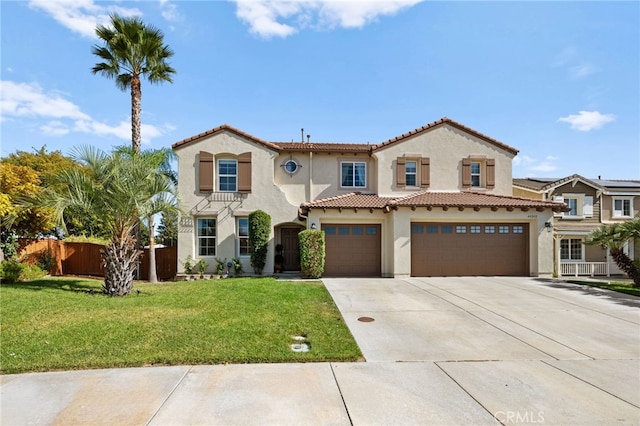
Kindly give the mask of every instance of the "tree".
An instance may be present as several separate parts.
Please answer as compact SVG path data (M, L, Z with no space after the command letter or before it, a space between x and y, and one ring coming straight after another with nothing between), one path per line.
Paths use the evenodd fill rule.
M132 290L135 271L139 262L140 251L136 247L137 243L133 231L140 217L146 217L152 209L156 199L166 197L175 191L171 180L157 171L157 167L144 156L136 153L126 153L115 151L110 155L91 147L82 147L75 150L74 158L86 167L86 172L75 170L62 172L58 177L56 185L46 189L33 203L42 206L52 208L57 222L64 226L64 213L68 208L77 207L93 211L110 219L106 224L110 237L110 241L102 252L105 274L103 292L115 296L129 294Z
M144 238L148 239L149 251L149 282L153 283L157 283L157 268L155 254L155 227L154 223L156 214L167 212L171 212L177 215L176 194L177 176L171 167L171 161L176 158L175 154L172 150L165 148L154 150L147 150L137 153L132 148L124 147L120 147L115 151L120 155L133 159L137 158L142 161L151 169L155 170L156 174L164 178L163 183L166 186L154 197L140 205L140 218L147 219L146 235L144 236L140 233L139 238ZM145 227L143 223L139 230L143 232Z
M617 266L632 279L635 287L640 287L640 269L636 263L625 254L624 249L624 244L632 238L640 238L640 215L632 220L624 223L616 223L609 225L604 225L591 233L584 244L593 245L599 245L609 250Z
M163 45L164 34L153 26L143 23L139 17L122 17L116 14L111 14L111 27L100 25L96 26L96 35L104 42L103 46L94 45L91 52L104 61L96 64L92 69L93 74L100 74L110 79L115 79L116 86L123 91L130 89L131 99L131 105L132 147L136 152L140 152L141 140L141 77L145 76L150 83L172 82L172 75L177 72L165 61L175 54L167 45Z
M249 239L251 247L251 265L254 269L254 273L261 274L266 262L268 250L268 244L270 236L271 226L271 217L265 212L261 210L257 210L250 213L248 217L249 233Z
M45 145L38 150L34 149L33 152L17 151L2 159L2 166L5 170L5 176L15 172L15 166L21 167L17 180L22 185L32 183L36 186L28 190L20 187L8 188L12 181L8 177L2 190L3 194L15 193L14 200L21 195L34 196L44 188L55 185L56 176L63 170L82 169L82 166L71 158L64 155L59 151L47 152ZM55 235L60 236L50 212L35 208L21 209L17 205L14 209L15 216L12 225L12 230L20 236ZM103 231L105 218L97 216L92 212L76 208L65 211L65 221L67 225L67 231L69 235L82 235L102 237L107 237ZM35 172L36 179L32 178ZM1 212L0 217L5 215Z
M178 233L178 216L177 212L162 212L160 223L158 227L158 231L157 236L160 243L166 246L172 247L177 245Z

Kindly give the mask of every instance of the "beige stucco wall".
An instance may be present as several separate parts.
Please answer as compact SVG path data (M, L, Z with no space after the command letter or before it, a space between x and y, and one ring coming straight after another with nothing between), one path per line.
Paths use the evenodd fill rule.
M537 192L528 190L523 188L516 187L514 186L513 188L512 195L516 197L526 198L540 200L544 200L546 196L542 193Z
M447 125L444 125L406 139L375 152L373 155L380 166L377 171L378 191L381 196L402 193L407 191L396 186L395 177L396 158L404 156L409 157L430 157L430 190L437 191L457 191L462 190L462 158L483 158L495 160L495 188L485 191L490 194L503 195L512 195L512 160L514 155L490 143ZM484 191L479 188L474 188L474 191Z
M602 223L614 223L629 220L629 218L613 218L613 198L629 198L633 197L632 206L633 204L633 209L632 216L637 216L640 212L640 193L636 195L603 195L602 200Z
M456 222L501 223L529 223L529 237L530 275L534 276L543 275L553 275L553 233L546 230L544 223L553 219L551 211L541 212L515 210L511 212L504 210L493 212L489 209L483 209L478 212L468 209L463 211L453 210L444 211L436 207L431 211L418 209L413 211L409 208L401 208L385 214L377 210L371 213L367 210L360 210L356 213L351 209L344 209L340 212L330 209L325 212L319 209L313 210L309 213L309 223L316 223L319 230L322 223L372 223L381 224L382 276L387 277L409 277L411 272L411 222Z
M215 257L229 259L237 257L236 238L236 217L245 217L253 211L260 209L271 215L272 227L285 223L301 224L297 217L299 203L290 201L283 190L274 184L275 162L276 153L263 145L252 142L230 132L223 132L186 145L178 149L179 197L180 205L184 212L181 216L178 239L178 271L182 273L184 260L190 255L197 261L196 232L196 217L217 217L217 252ZM216 195L211 202L206 195L197 192L198 166L198 154L202 150L216 155L222 153L237 155L248 151L252 151L252 192L240 201L216 201ZM273 233L264 273L273 272ZM204 258L208 263L207 273L214 273L216 264L214 257ZM245 272L251 273L250 261L248 257L241 257Z

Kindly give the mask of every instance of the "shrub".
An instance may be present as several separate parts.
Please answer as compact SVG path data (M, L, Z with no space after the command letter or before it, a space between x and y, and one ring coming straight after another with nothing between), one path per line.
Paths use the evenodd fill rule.
M185 274L190 274L193 272L194 266L194 262L191 256L189 254L183 263L182 262Z
M54 269L57 263L56 259L53 255L49 249L38 254L37 259L37 266L41 269L47 273L50 273L52 269Z
M201 278L202 276L203 278L204 273L206 270L208 265L206 261L203 259L201 259L197 262L196 267Z
M311 278L320 278L324 270L325 254L325 239L324 232L319 230L306 230L298 233L300 250L301 270L303 276Z
M271 226L271 217L265 212L261 210L257 210L249 214L248 218L249 226L249 239L251 246L251 266L253 267L256 274L261 274L266 263L268 248L268 243L270 238Z
M21 263L14 259L6 260L0 263L0 278L4 281L11 283L15 283L21 281L22 273L25 267L25 265Z
M235 275L238 276L242 275L244 271L243 270L243 265L240 259L238 258L233 258L232 261L235 272Z
M216 266L216 274L218 275L222 275L224 274L224 270L226 263L227 258L222 259L216 258L217 265Z
M23 268L20 279L22 281L29 281L37 279L44 277L47 273L37 265L27 264L23 264Z

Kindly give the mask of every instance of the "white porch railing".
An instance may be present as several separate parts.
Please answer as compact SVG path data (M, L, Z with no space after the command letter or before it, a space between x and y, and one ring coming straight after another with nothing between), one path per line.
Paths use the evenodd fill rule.
M611 276L611 274L617 274L621 272L615 263L605 262L561 262L560 275L563 276Z

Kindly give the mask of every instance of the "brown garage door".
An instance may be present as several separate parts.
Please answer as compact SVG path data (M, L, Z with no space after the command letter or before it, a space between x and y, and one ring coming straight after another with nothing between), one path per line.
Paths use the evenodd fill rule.
M324 276L381 276L381 225L328 224L323 224L321 229L325 232L326 248L325 267Z
M506 276L529 275L528 233L530 227L525 223L411 223L411 276Z

